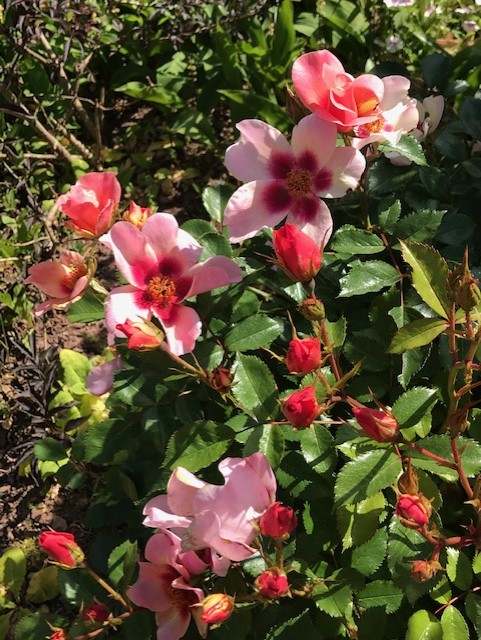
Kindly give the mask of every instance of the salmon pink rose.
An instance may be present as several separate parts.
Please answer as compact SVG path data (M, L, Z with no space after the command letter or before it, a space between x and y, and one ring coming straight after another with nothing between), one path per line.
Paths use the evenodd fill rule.
M145 518L144 524L151 527L172 528L176 531L185 529L182 539L183 550L201 550L210 549L212 557L212 569L219 575L225 575L230 561L239 562L251 556L257 551L250 545L258 534L257 520L275 500L276 482L273 472L265 456L259 452L245 458L227 458L219 463L219 469L225 480L224 485L219 486L206 483L181 467L176 468L170 477L167 487L167 494L156 497L149 501L144 509Z
M57 199L57 207L71 219L68 225L80 236L88 238L96 238L105 233L112 225L114 221L121 194L121 187L114 173L110 172L94 172L83 175L68 192Z
M348 190L355 189L365 168L365 160L361 153L351 147L336 147L336 126L311 114L305 117L293 128L291 145L281 132L260 120L244 120L236 125L242 135L240 140L226 150L225 163L231 174L238 179L247 182L231 196L224 213L224 220L232 242L240 242L255 235L263 227L276 227L287 215L287 220L301 229L319 245L327 243L332 231L332 219L328 207L320 197L335 198L344 196Z
M159 319L165 332L169 349L176 355L182 355L193 350L201 329L200 318L195 310L182 304L188 298L210 290L240 281L243 277L240 268L229 258L222 256L213 257L202 263L198 263L202 248L191 235L180 229L174 216L166 213L155 213L145 222L140 230L129 222L121 221L116 223L108 233L99 239L113 251L118 270L130 284L116 288L110 292L106 304L106 325L111 337L126 335L117 328L130 320L133 324L142 319L150 320L153 315Z
M44 261L29 268L28 272L29 276L24 280L24 284L33 284L41 291L51 298L35 306L35 315L39 316L52 309L64 309L81 297L93 276L94 268L94 262L87 264L79 253L66 250L61 253L59 261Z
M202 610L198 605L205 599L202 589L194 587L190 584L191 574L182 561L180 545L180 539L169 531L162 531L151 537L146 546L145 553L146 562L139 562L139 575L136 582L128 591L129 598L137 605L155 612L157 627L157 640L179 640L186 632L193 616L201 637L205 637L207 629L206 623L202 622Z

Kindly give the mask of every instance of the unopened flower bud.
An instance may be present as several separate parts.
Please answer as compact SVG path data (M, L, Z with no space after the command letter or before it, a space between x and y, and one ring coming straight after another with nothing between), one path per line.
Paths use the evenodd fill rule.
M202 609L202 622L209 624L220 624L229 618L234 609L234 598L228 595L220 593L215 593L206 597L199 605Z
M312 238L303 232L295 225L287 223L282 227L273 231L273 241L277 259L279 264L294 281L299 282L306 282L310 280L317 274L321 267L322 263L322 249Z
M231 372L228 368L224 367L217 367L208 374L208 382L212 388L220 393L224 393L228 392L232 385L233 376Z
M391 442L397 440L399 436L399 426L395 417L385 411L377 410L366 407L353 407L352 411L356 420L367 436L379 442Z
M39 536L39 546L46 551L52 560L66 567L75 567L82 563L84 559L84 553L76 542L73 535L65 532L45 531Z
M432 511L432 507L430 501L425 498L422 494L417 495L401 494L398 498L396 508L396 514L401 520L404 525L410 528L418 528L428 524Z
M259 575L253 584L262 597L271 598L278 598L287 595L289 591L289 586L287 576L277 567L271 567Z
M128 338L127 346L131 349L139 351L143 351L155 349L162 345L165 336L162 331L150 323L142 321L138 322L132 322L129 318L124 323L116 325L116 329L125 334Z
M286 356L286 366L291 373L300 374L306 374L311 372L319 367L322 359L321 346L319 339L315 338L310 338L300 339L296 338L290 341L288 350Z
M87 623L93 623L102 624L109 616L109 611L106 606L101 603L93 602L84 609L82 615L82 620Z
M259 527L262 534L277 539L283 539L288 537L297 526L297 518L292 508L284 506L279 501L270 505L262 515L259 521Z
M58 629L50 636L50 640L67 640L68 637L66 633L63 629Z
M293 393L284 400L282 406L282 410L285 416L290 423L297 427L309 427L319 414L321 407L317 402L314 387L309 386Z
M403 473L398 480L397 486L400 493L405 494L417 495L419 492L419 483L417 473L412 466L411 462L411 458L409 456L408 461L408 465L407 469Z
M412 565L411 572L411 578L417 582L422 583L427 581L433 577L439 570L443 570L442 566L439 562L432 560L427 561L423 560L419 560L415 561L410 561Z
M472 276L469 267L468 251L466 250L464 254L463 261L461 265L455 268L448 274L447 281L447 288L450 299L459 307L465 311L469 311L476 307L481 301L481 293L477 284L480 281Z
M324 305L321 301L316 298L311 297L304 300L300 305L299 309L301 314L307 319L311 321L316 321L318 322L323 320L326 318Z
M147 207L141 207L131 200L128 212L127 210L123 215L123 220L129 222L138 228L141 229L143 225L152 214L152 210Z

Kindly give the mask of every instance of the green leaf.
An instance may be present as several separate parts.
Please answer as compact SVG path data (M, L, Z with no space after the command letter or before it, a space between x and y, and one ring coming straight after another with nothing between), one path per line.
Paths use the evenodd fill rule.
M407 632L405 640L443 640L443 629L441 624L433 614L425 610L419 610L409 618Z
M223 220L223 215L225 207L230 197L234 191L232 187L224 184L220 184L216 186L209 186L205 188L202 194L202 201L212 220L216 221L218 223L222 224Z
M392 408L392 412L396 418L399 424L401 429L415 428L422 419L429 415L437 401L435 390L423 387L413 387L404 393L397 399Z
M451 65L451 56L444 54L436 53L424 57L420 62L421 69L424 80L429 88L440 87L448 75Z
M245 444L244 455L247 456L259 451L263 453L267 458L271 466L275 469L279 466L284 455L285 447L285 440L282 428L277 425L268 425L257 426L253 428Z
M369 194L374 196L391 194L403 189L412 179L417 176L417 169L410 167L398 167L391 164L387 158L383 157L373 163L368 173L368 188Z
M51 637L52 631L43 613L38 612L31 615L27 615L17 622L15 629L15 640L44 640Z
M136 81L132 81L120 86L115 89L116 92L120 92L136 99L143 100L157 104L168 106L171 108L179 108L184 104L177 93L164 87L157 85L149 85Z
M475 555L472 562L472 568L474 572L477 576L481 573L481 552L478 551Z
M466 613L472 622L476 633L478 638L481 637L481 597L473 593L469 593L466 598L465 602L466 606Z
M415 242L420 242L431 241L441 224L446 211L441 211L429 209L425 209L416 211L405 216L396 224L393 234L400 240Z
M86 393L86 379L88 374L93 367L85 355L69 349L62 349L59 356L62 367L63 381L68 388L69 392L74 395L81 396Z
M330 322L327 320L325 320L325 327L327 331L331 344L335 347L341 347L344 343L346 338L347 324L346 318L342 316L335 322Z
M291 60L291 53L294 47L296 38L294 27L294 15L293 6L291 0L283 0L278 11L270 53L271 65L276 66L287 67Z
M379 212L379 224L383 231L391 234L394 230L395 226L398 221L401 214L401 204L399 200L396 200L386 208Z
M295 640L300 637L306 638L311 638L315 630L309 611L305 610L300 615L278 624L271 628L263 640L274 640L277 638L281 640Z
M16 598L18 598L26 575L27 565L25 554L19 547L14 547L7 550L0 558L0 584Z
M400 354L407 350L416 349L430 343L439 335L444 331L447 325L445 320L437 318L421 318L401 327L393 337L388 350L389 353Z
M457 608L450 604L444 611L441 618L442 634L442 640L470 640L470 636L467 624L463 616Z
M343 551L353 546L361 545L371 539L379 528L379 522L381 517L384 512L386 502L383 494L380 492L355 504L342 505L336 512L336 516L338 529L342 537Z
M352 594L350 586L341 580L335 581L338 572L329 577L329 582L323 583L316 585L312 592L312 596L317 607L332 617L344 617L351 604Z
M457 438L457 445L459 450L464 471L468 477L476 476L481 470L481 445L473 439L469 439L461 436ZM417 467L436 474L449 481L453 482L458 479L458 475L455 470L447 467L438 465L435 461L414 450L410 450L410 454L412 458L413 465ZM441 435L433 435L418 441L418 445L447 460L454 462L451 449L451 440L448 434Z
M105 314L104 309L104 298L94 293L90 287L84 294L81 299L71 305L67 311L67 317L69 321L74 323L79 322L84 323L88 323L104 319Z
M233 367L234 377L232 391L234 396L241 406L245 409L247 413L251 413L259 422L269 417L274 417L277 409L277 400L278 394L275 383L274 378L267 365L256 356L238 354Z
M29 583L26 593L26 599L32 603L41 603L47 601L56 597L60 591L57 583L58 567L54 566L48 566L31 575Z
M462 102L460 110L460 117L464 125L466 132L476 140L481 139L481 101L479 98L467 97Z
M47 437L34 444L34 453L39 460L44 461L59 461L67 458L67 453L61 442L51 437Z
M450 587L450 583L445 574L438 574L437 581L433 588L430 590L429 595L437 602L441 604L448 604L452 597L452 592Z
M449 579L455 586L464 591L468 590L471 586L473 575L471 564L467 556L461 550L451 547L446 548L447 558L446 571Z
M358 604L363 608L380 607L384 607L387 613L394 613L399 607L403 598L403 594L401 590L390 582L381 580L377 580L370 583L362 590L357 595Z
M344 504L354 504L377 493L394 482L402 471L401 464L398 457L389 450L382 449L372 451L359 455L356 459L345 464L338 474L335 486L335 502L338 507Z
M131 583L137 564L137 544L126 540L114 549L109 556L108 560L109 578L114 587L122 591Z
M271 318L267 315L256 315L247 318L238 323L227 335L225 339L225 346L231 351L244 351L257 349L261 347L267 347L281 334L283 327L279 321Z
M360 254L372 254L379 253L385 250L384 244L378 236L369 231L357 228L351 225L344 225L337 231L331 244L331 249L337 252L351 255Z
M235 438L235 432L228 426L210 421L204 422L198 422L181 427L170 438L167 448L165 466L171 469L181 465L193 473L212 464L221 458Z
M305 460L313 470L320 474L329 473L335 465L337 460L333 437L324 425L316 424L300 431L299 435L301 450Z
M184 135L186 138L198 140L207 144L215 144L216 136L210 120L207 116L196 109L192 108L186 108L181 111L170 125L171 130L178 134Z
M421 145L412 135L403 135L399 141L395 144L385 142L381 143L379 148L383 152L394 152L411 161L418 165L428 165Z
M9 630L10 624L10 619L14 612L14 611L9 612L3 615L0 615L0 640L5 640L7 636Z
M369 261L365 262L353 261L350 272L340 280L341 290L339 297L350 297L356 295L362 295L366 293L378 291L399 281L401 277L393 266L381 261Z
M447 318L450 306L446 291L446 280L448 273L448 267L446 262L437 251L430 247L420 244L411 242L407 243L401 242L402 251L404 259L412 267L412 275L413 285L425 303L433 309L437 314Z
M365 543L352 550L352 566L359 572L368 577L374 574L380 567L386 555L387 547L387 530L383 528L377 530L375 534Z

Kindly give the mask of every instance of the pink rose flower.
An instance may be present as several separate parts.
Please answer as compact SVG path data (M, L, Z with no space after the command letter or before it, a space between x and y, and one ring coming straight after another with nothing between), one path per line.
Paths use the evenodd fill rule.
M219 575L225 575L231 562L243 561L257 551L249 545L258 536L257 520L275 499L276 485L275 477L265 456L261 453L256 453L246 458L227 458L219 463L219 469L225 480L225 484L220 486L206 483L181 467L175 469L168 482L167 493L150 500L144 508L145 525L155 527L185 529L182 539L183 550L197 551L210 550L213 571Z
M336 127L331 123L323 121L313 115L308 115L293 128L291 146L281 132L260 120L244 120L236 125L242 135L240 140L226 150L225 163L232 176L247 183L242 186L231 196L224 213L224 220L232 242L240 242L255 235L263 227L274 227L286 217L314 240L318 245L327 243L332 231L332 221L329 209L320 197L336 198L344 196L348 190L355 189L365 168L365 159L357 150L346 147L336 147Z
M180 547L180 539L169 531L161 531L150 538L146 546L145 553L146 562L139 562L139 575L137 581L128 591L129 598L137 605L150 610L156 613L157 632L157 640L179 640L186 632L192 616L202 637L206 636L207 625L201 621L202 611L198 606L205 598L202 589L191 586L190 582L191 576L189 571L183 563Z
M24 284L32 284L52 298L35 306L35 315L39 316L52 309L64 309L80 299L93 276L94 268L93 263L86 264L83 257L77 252L65 250L61 253L59 261L45 261L31 267L28 271L29 277L24 280Z
M128 320L134 323L154 316L159 319L165 332L169 348L176 355L182 355L193 350L202 327L197 312L190 307L183 306L182 302L188 298L210 290L240 281L243 277L240 268L229 258L222 256L213 257L202 263L198 263L202 248L191 235L179 228L174 216L166 213L156 213L145 222L141 230L126 221L117 222L108 233L99 240L112 249L117 266L122 275L130 284L116 288L110 292L106 304L106 324L112 340L113 335L123 337L124 333L117 328Z
M88 238L97 238L108 230L113 224L121 194L121 187L114 173L110 172L94 172L83 175L68 192L57 199L57 206L62 212L69 217L71 221L68 225L80 236Z

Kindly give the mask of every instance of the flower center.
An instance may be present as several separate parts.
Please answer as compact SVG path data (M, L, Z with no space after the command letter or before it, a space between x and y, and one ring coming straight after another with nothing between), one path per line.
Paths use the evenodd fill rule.
M176 293L176 287L174 282L168 276L158 275L151 278L146 287L146 292L151 302L157 306L161 307L165 306Z
M383 129L385 123L385 119L380 115L377 119L371 122L358 126L356 134L358 138L365 138L372 134L377 133Z
M87 269L86 265L82 264L74 263L68 264L68 273L64 276L63 280L63 284L70 290L74 289L75 285L79 279L87 274Z
M307 195L311 190L312 181L310 172L306 170L295 169L291 169L287 175L286 180L286 186L290 196L297 197Z

